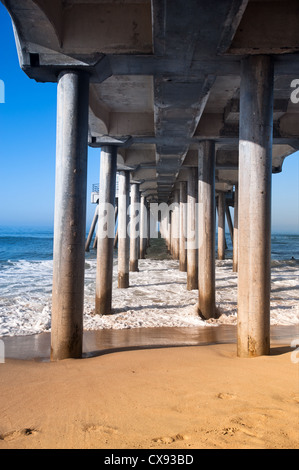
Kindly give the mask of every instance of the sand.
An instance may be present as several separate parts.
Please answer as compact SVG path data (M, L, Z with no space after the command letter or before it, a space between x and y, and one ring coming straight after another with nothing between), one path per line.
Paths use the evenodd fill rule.
M164 250L160 259L140 260L140 273L131 273L131 288L127 290L114 289L113 306L117 306L113 315L97 318L92 313L94 306L94 264L89 260L86 270L84 358L80 360L66 360L55 363L49 362L50 340L49 328L50 308L43 310L46 318L39 318L36 310L28 312L29 304L25 302L26 319L22 311L5 313L2 334L13 335L5 337L5 364L0 363L0 449L177 449L186 449L192 453L192 449L299 449L299 364L294 362L294 348L290 347L291 341L298 336L298 267L294 262L272 265L271 326L271 355L257 358L241 359L236 356L236 331L237 277L231 268L231 260L216 263L217 308L221 317L215 322L204 322L198 317L196 307L197 291L186 291L186 275L178 270L177 261L165 258ZM117 282L116 269L113 284Z
M270 356L246 359L236 357L236 344L230 343L117 351L78 360L66 360L55 363L32 360L7 359L5 363L0 365L0 449L180 449L294 449L299 447L299 381L298 364L294 363L290 345L272 345Z

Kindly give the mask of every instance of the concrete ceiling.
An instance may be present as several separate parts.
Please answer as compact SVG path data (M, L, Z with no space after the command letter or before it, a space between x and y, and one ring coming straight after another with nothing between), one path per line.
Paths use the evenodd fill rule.
M91 75L90 98L89 145L96 147L108 142L119 143L119 168L128 167L132 168L132 178L141 182L141 187L147 197L161 201L167 201L176 182L186 179L186 167L197 167L197 145L203 139L215 139L217 152L216 190L230 190L238 179L238 157L240 60L248 54L271 54L274 58L275 67L273 137L273 172L281 171L284 158L299 149L299 105L290 101L292 80L299 77L299 0L293 0L155 0L52 0L1 0L10 13L14 23L20 64L28 76L39 81L56 81L59 71L68 68L88 69Z

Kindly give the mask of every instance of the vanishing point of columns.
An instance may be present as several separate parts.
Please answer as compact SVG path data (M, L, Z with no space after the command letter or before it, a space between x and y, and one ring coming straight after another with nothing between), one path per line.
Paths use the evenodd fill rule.
M248 357L269 354L270 344L270 270L272 139L273 105L273 63L270 57L256 55L242 60L240 99L239 162L239 181L235 188L235 203L233 235L233 268L238 274L238 300L237 351L239 356ZM89 74L83 71L64 71L58 76L57 97L57 142L53 271L51 360L82 357L86 212L87 158ZM207 319L215 316L215 142L206 140L199 143L198 156L198 168L190 168L187 181L174 191L174 208L169 221L161 220L161 230L166 236L168 245L173 251L174 258L180 260L180 269L187 272L187 289L198 288L198 304L200 314ZM118 285L122 288L129 287L129 271L138 271L138 258L144 256L144 240L147 229L145 225L146 204L142 198L142 217L137 221L137 208L140 203L140 191L137 182L130 185L128 172L120 172L119 214L119 260ZM96 314L106 314L111 312L113 256L113 236L109 233L102 237L98 230L96 293ZM106 220L106 226L114 226L114 216L117 146L102 146L99 203L97 215L99 226ZM225 210L224 195L218 194L218 206L219 228L218 255L222 259L225 243L222 231ZM130 238L127 232L129 195L131 185L131 197ZM186 240L180 236L180 229L187 232ZM187 201L187 211L180 212ZM137 235L140 224L142 239Z

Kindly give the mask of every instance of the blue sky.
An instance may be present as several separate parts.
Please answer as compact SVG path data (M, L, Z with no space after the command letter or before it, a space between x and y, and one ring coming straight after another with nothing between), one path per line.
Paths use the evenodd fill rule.
M0 49L0 80L4 80L5 88L5 103L0 105L0 172L1 176L0 193L0 225L17 226L39 226L52 227L54 218L55 170L57 85L50 83L38 83L28 78L19 65L10 18L4 6L0 3L0 39L2 47ZM92 184L99 181L100 149L89 149L88 167L87 222L90 226L95 206L89 202Z
M0 193L0 225L17 226L39 226L52 227L54 214L55 167L56 127L56 84L41 84L29 79L19 66L13 33L9 15L4 7L0 3L0 39L1 43L0 56L0 80L4 80L5 88L5 103L0 105L0 172L1 176ZM283 172L272 177L272 231L294 232L299 233L299 152L286 158L283 167ZM94 210L94 206L89 202L92 184L98 182L99 176L100 149L88 149L88 159L87 229L90 225Z

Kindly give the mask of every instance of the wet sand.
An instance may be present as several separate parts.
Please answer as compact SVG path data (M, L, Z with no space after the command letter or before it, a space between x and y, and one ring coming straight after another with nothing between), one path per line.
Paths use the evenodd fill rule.
M29 337L5 338L6 363L0 365L0 449L168 449L200 449L254 449L294 449L299 447L299 380L298 365L292 361L290 342L297 334L293 327L272 327L271 355L252 359L241 359L236 356L235 326L221 325L217 327L199 328L164 328L121 330L107 330L84 333L84 360L66 360L55 363L48 361L50 340L48 333Z
M290 345L292 340L299 336L298 325L284 326L271 326L271 355L248 359L238 358L236 354L236 324L219 324L209 326L109 329L85 331L83 343L83 359L50 362L50 333L27 336L3 337L5 348L5 363L0 365L0 449L157 449L162 450L183 449L192 454L193 449L299 449L299 366L294 361L294 350ZM233 308L231 292L219 300L223 306L227 301L228 312ZM162 248L157 257L162 259L166 256ZM169 295L173 304L173 291ZM141 297L144 305L144 290ZM222 275L222 284L226 277Z
M174 327L146 328L139 328L116 330L109 329L89 331L84 331L83 344L83 356L84 358L106 354L110 352L123 351L137 349L149 349L165 347L192 346L206 345L226 343L236 343L237 330L235 325L220 325L218 326L194 327L178 328ZM50 356L50 333L43 333L36 335L24 336L2 337L5 345L5 357L12 359L43 361L48 361ZM286 344L290 345L291 341L299 334L299 326L271 326L271 341L275 344Z

